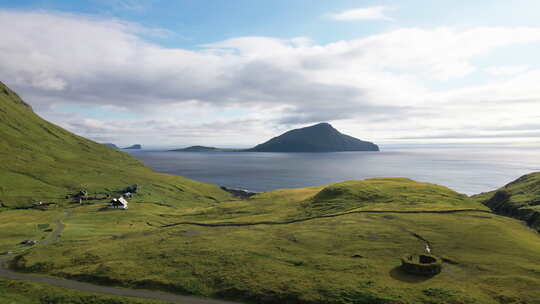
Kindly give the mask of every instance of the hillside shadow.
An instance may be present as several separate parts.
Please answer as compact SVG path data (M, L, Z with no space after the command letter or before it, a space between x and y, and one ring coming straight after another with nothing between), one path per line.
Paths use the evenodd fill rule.
M392 278L399 281L413 284L416 283L421 283L431 279L431 277L417 276L409 274L403 271L402 271L400 266L396 266L398 267L393 268L389 273Z

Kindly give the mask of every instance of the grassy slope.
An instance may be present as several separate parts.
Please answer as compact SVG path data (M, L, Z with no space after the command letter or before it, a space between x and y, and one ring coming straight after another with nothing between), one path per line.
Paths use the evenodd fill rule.
M27 247L22 245L16 245L23 240L35 240L40 241L46 238L49 232L45 231L50 228L56 228L50 224L56 219L61 217L63 213L57 209L52 209L48 211L34 210L8 210L4 212L0 212L0 254L10 250L18 250Z
M126 153L116 150L75 135L38 117L16 94L0 82L0 202L5 206L9 207L25 205L40 200L63 202L66 194L75 192L82 188L91 192L114 193L134 183L142 186L142 194L136 198L140 201L157 202L171 204L179 204L208 203L229 198L228 194L215 186L196 182L185 178L155 173L143 164Z
M525 221L531 227L540 231L540 171L523 176L518 179L495 191L480 194L473 197L473 199L486 205L499 214L510 216Z
M428 183L421 183L405 178L373 178L359 181L350 181L338 183L324 187L323 186L280 190L259 194L246 201L237 201L225 202L215 206L196 208L183 213L181 217L174 214L163 214L162 217L170 221L197 221L218 222L227 221L231 222L278 221L295 219L360 210L428 210L477 209L489 210L490 209L470 199L466 196L455 192L445 187Z
M444 187L402 179L373 179L335 184L325 188L318 187L276 191L262 194L249 201L232 201L215 206L183 209L141 204L127 213L119 212L105 214L97 212L97 206L75 207L76 216L67 221L67 227L60 243L35 249L19 260L17 265L26 270L61 276L134 287L157 288L183 293L251 300L262 303L540 303L540 244L538 235L513 219L482 213L448 214L354 214L286 225L208 228L210 227L182 226L162 229L158 225L185 220L203 222L243 222L300 218L308 214L331 214L340 211L366 209L436 210L482 208L479 204ZM420 235L431 242L435 254L446 258L450 263L445 263L443 273L431 279L414 278L397 270L402 255L422 252L425 245L412 234ZM327 210L313 207L313 203L326 199L333 207ZM114 222L116 229L106 226Z

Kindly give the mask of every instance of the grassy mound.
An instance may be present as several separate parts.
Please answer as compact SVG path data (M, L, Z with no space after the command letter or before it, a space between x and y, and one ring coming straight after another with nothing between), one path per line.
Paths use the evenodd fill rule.
M417 182L406 178L373 178L359 181L349 181L335 184L328 186L323 189L312 198L307 200L303 206L305 213L313 215L340 212L357 209L384 210L404 210L427 209L438 210L464 208L478 208L480 205L472 201L465 196L445 187L433 184Z
M495 191L480 194L473 197L476 200L484 204L494 211L500 214L513 217L525 221L531 227L540 231L540 172L537 172L523 176L501 188Z
M91 141L71 133L42 119L33 112L30 106L4 84L0 83L0 208L23 207L37 201L69 202L65 199L66 195L86 188L90 193L107 193L114 194L132 183L141 185L142 193L137 199L142 201L175 204L209 203L218 200L229 199L229 195L217 187L183 178L156 173L128 154Z

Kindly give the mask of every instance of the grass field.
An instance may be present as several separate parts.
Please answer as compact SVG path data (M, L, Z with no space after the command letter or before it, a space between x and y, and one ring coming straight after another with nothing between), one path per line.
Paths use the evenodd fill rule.
M506 217L480 212L449 214L352 214L285 225L261 225L237 227L213 227L183 226L160 228L164 224L187 220L205 223L229 222L255 222L261 219L277 221L313 214L312 203L323 198L331 200L334 207L327 210L316 209L318 214L330 214L338 211L395 208L414 210L485 209L482 205L443 187L401 179L374 179L337 184L341 191L327 191L336 187L283 190L261 194L250 200L225 202L214 207L180 208L134 203L128 211L102 212L99 206L86 206L73 208L75 215L67 220L64 235L59 243L34 249L16 261L16 265L20 270L36 272L106 284L113 284L135 288L154 288L180 293L264 303L540 303L540 237L520 222ZM442 273L432 278L415 277L402 273L399 269L401 255L425 252L425 245L415 234L429 241L435 254L445 259ZM359 200L358 191L363 196L372 197L387 193L381 200ZM391 193L400 193L393 200Z
M28 247L24 245L18 245L21 241L28 240L34 240L39 241L44 239L51 233L46 231L51 228L51 223L56 219L61 217L63 212L57 209L54 209L49 211L33 210L11 210L0 212L0 229L1 233L0 242L0 254L7 251L12 250L14 251Z

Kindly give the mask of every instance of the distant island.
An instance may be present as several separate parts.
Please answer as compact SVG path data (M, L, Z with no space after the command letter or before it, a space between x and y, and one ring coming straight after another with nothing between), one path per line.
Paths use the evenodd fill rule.
M119 149L119 147L112 143L103 143L103 145L107 146L114 149Z
M204 146L193 146L181 149L169 150L176 152L334 152L357 151L379 151L379 147L375 144L371 142L361 140L348 135L342 134L328 123L320 123L315 125L303 128L291 130L264 143L258 145L250 149L226 149Z
M142 149L142 145L138 144L134 144L136 145L133 145L122 149L138 149L136 150Z
M371 142L361 140L348 135L342 134L328 123L320 123L315 125L303 128L291 130L279 136L273 138L266 142L245 151L254 152L333 152L356 151L379 151L379 147L375 144Z

